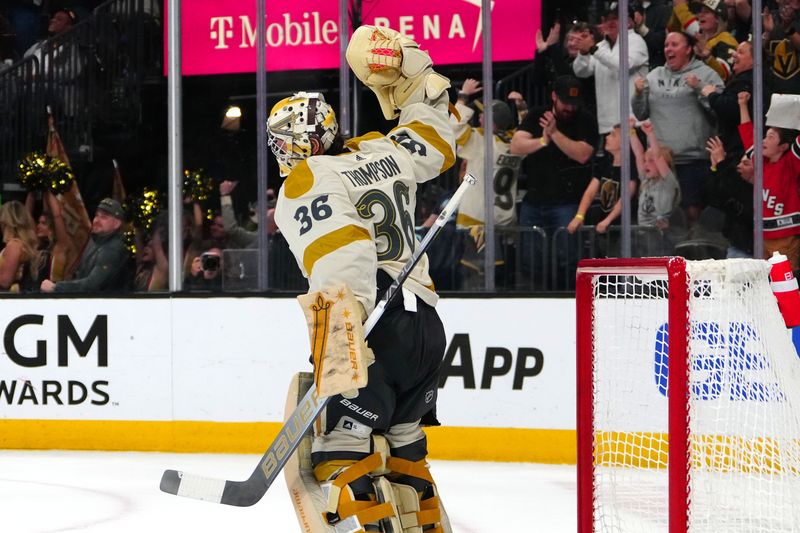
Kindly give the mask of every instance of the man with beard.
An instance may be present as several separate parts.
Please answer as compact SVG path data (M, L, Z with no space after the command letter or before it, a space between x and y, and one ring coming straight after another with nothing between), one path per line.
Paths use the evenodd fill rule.
M124 222L124 212L119 202L110 198L104 198L98 206L92 224L92 235L81 257L74 279L55 283L50 278L41 282L41 292L70 292L121 291L126 289L128 278L127 265L129 256L121 234Z
M568 75L556 78L551 94L552 106L536 108L531 110L511 139L510 154L525 156L522 163L527 185L527 191L520 206L519 225L527 227L538 226L552 239L557 229L568 225L575 215L583 192L587 186L591 177L590 161L598 138L598 125L595 116L583 108L583 98L581 82L576 77ZM531 253L532 241L530 235L522 239L522 264L525 274L532 274ZM566 258L560 256L559 265L566 267Z
M540 226L550 233L559 227L565 227L573 217L582 194L591 176L589 163L598 134L597 118L582 108L583 97L581 83L576 77L567 75L556 79L551 96L553 106L532 109L512 137L510 150L512 154L526 156L522 163L527 179L527 192L522 202L520 214L520 226Z

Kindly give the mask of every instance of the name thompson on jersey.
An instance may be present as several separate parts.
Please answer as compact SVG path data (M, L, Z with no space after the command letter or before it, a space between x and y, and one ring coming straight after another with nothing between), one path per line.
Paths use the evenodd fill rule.
M343 170L342 172L350 181L353 186L368 186L395 176L400 173L400 167L393 157L389 156L376 161L367 163L363 166L357 167L352 170ZM365 159L363 157L357 156L356 161Z

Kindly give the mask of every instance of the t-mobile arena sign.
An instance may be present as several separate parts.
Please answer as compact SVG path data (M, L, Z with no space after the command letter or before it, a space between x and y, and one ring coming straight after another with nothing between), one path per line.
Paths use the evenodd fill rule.
M184 75L196 75L251 72L256 70L256 0L182 0L182 67ZM436 64L476 63L482 61L482 15L481 0L440 0L425 2L401 2L394 0L361 0L361 15L363 23L391 27L415 39L432 57ZM268 0L266 6L267 71L339 68L339 27L338 0ZM493 61L510 61L532 59L535 51L535 34L540 25L541 0L495 0L492 5Z

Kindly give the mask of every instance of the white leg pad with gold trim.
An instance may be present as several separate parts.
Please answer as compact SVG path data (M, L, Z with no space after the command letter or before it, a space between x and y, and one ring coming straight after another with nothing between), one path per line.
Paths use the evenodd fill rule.
M302 533L351 533L363 530L349 526L353 521L344 520L336 525L330 525L323 516L329 505L328 493L315 478L311 460L311 452L313 435L310 430L303 438L300 444L285 466L284 472L287 485ZM384 437L379 435L372 436L376 454L381 454L385 468L377 468L370 471L378 503L391 505L394 515L380 520L381 529L385 533L424 533L419 523L425 523L424 517L433 510L420 508L420 499L415 489L411 486L392 482L384 476L390 472L386 467L398 460L390 457L390 448ZM297 373L292 380L287 397L285 413L292 413L299 401L314 383L313 373ZM437 533L452 533L449 520L437 492L435 493L439 514L439 529L433 530Z
M297 449L292 455L285 466L284 471L287 486L299 523L302 533L336 533L335 528L329 525L322 514L327 502L327 498L315 478L311 462L311 447L313 439L313 435L310 430L303 438ZM292 413L297 404L314 382L313 373L297 373L292 379L287 397L285 413Z

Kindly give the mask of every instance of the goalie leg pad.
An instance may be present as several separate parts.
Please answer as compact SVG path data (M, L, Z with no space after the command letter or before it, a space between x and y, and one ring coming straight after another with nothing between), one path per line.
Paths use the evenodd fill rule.
M284 469L285 479L301 530L305 533L355 533L380 530L361 525L376 522L396 512L390 505L381 505L375 498L371 478L364 474L376 467L375 474L385 473L384 459L389 450L387 445L383 454L371 453L369 434L364 438L367 452L337 453L351 458L324 460L315 466L312 460L313 435L310 431L304 435L298 448L288 461ZM287 398L285 412L287 417L292 413L300 400L315 383L312 373L298 373L292 380ZM328 514L332 482L325 488L320 483L318 479L340 478L335 488L336 496L333 517ZM329 523L329 518L333 518L335 524ZM344 441L339 440L338 445L344 445ZM335 451L329 455L338 455Z
M324 513L326 520L340 530L344 523L346 531L376 530L384 521L397 521L397 510L391 503L377 498L370 482L370 477L384 471L385 456L377 452L357 461L326 461L315 467L315 474L324 492L328 494L327 503Z
M419 421L394 425L386 435L391 447L391 456L387 459L386 468L391 471L385 476L391 483L396 495L398 511L403 532L416 533L423 532L448 533L452 531L447 514L439 496L437 487L430 473L428 464L425 458L427 454L427 437L420 427Z
M301 530L305 533L335 533L335 529L327 523L320 511L326 507L327 499L314 475L311 454L313 435L310 430L303 437L300 444L285 465L284 472L285 479ZM312 373L303 372L296 374L292 380L287 397L285 412L285 418L289 416L314 382Z
M350 453L329 451L326 455L351 456L343 459L327 459L314 466L311 455L314 437L311 431L306 434L284 469L287 486L301 529L305 533L358 533L376 531L387 533L453 533L424 459L426 449L424 435L417 423L394 425L387 435L394 447L390 449L387 439L379 435L365 436L366 447L358 446L358 450ZM292 413L300 400L315 382L312 373L298 373L292 380L286 402L286 416ZM336 447L345 446L345 441L339 440ZM320 485L322 479L328 486ZM400 457L391 457L391 452ZM420 495L418 488L425 491ZM332 507L334 514L328 514Z

